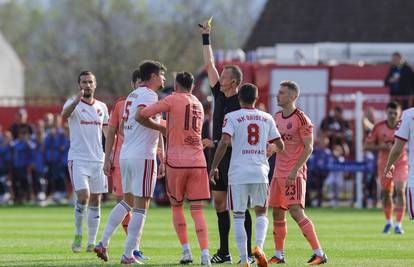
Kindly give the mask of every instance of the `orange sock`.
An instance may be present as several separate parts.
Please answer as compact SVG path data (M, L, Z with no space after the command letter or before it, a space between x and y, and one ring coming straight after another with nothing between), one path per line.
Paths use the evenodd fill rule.
M126 234L128 234L128 226L131 216L131 212L128 212L121 224L122 224L122 226Z
M393 205L391 204L388 206L384 206L383 208L386 220L389 221L393 220L392 219L393 209Z
M403 207L396 207L395 209L396 215L396 219L397 223L401 223L405 214L405 207L404 209L405 204Z
M183 205L171 205L172 211L173 222L175 230L182 246L184 244L188 244L188 242L187 227L185 218Z
M274 230L273 232L273 236L275 245L275 249L278 251L283 251L287 232L286 220L280 221L278 221L274 220L273 223Z
M205 219L202 207L203 207L203 203L199 203L195 204L191 204L190 208L190 212L193 219L198 240L200 248L201 249L208 249L208 228Z
M301 220L298 224L303 234L311 246L313 250L321 248L320 247L320 246L316 233L313 223L309 220L311 219L305 217L305 218Z

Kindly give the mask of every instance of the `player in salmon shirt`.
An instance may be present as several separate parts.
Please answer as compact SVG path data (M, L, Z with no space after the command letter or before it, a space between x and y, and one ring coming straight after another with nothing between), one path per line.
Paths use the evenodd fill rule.
M167 112L167 125L165 132L167 139L166 165L167 185L167 192L171 203L173 222L176 232L183 249L183 253L180 263L187 264L193 261L187 234L187 227L184 214L183 201L186 199L190 201L190 212L193 219L198 240L201 251L201 265L211 265L208 246L208 230L203 211L203 204L202 200L210 200L209 184L206 161L203 152L203 148L201 134L204 117L204 111L201 103L191 92L193 88L194 78L192 74L187 72L181 72L176 74L175 83L175 92L171 95L160 101L143 109L139 114L138 121L148 127L158 130L160 126L153 127L148 120L150 117L163 112Z
M292 81L282 81L277 96L277 104L283 109L275 114L275 122L285 144L285 150L277 154L275 169L270 187L270 195L269 204L273 209L273 223L274 229L273 233L276 251L274 256L268 260L269 264L277 264L284 263L284 245L287 231L286 220L286 212L288 209L292 218L296 221L305 237L311 246L314 253L308 262L309 265L317 265L327 263L327 258L319 243L313 223L304 213L306 186L306 162L310 156L313 150L313 136L312 132L313 126L309 118L301 111L297 109L295 104L300 92L298 85Z
M395 225L394 232L397 234L402 234L405 232L402 228L402 220L404 216L406 200L405 195L408 173L408 168L407 153L405 148L403 149L402 154L396 162L392 177L392 179L383 175L388 156L395 139L394 134L398 128L400 123L401 107L397 102L391 101L393 102L388 103L386 109L386 120L379 122L376 124L366 140L365 149L378 152L378 177L381 183L383 200L383 208L386 220L386 224L383 230L383 233L390 233L393 226L393 222L392 218L393 214L393 210L395 210L397 223ZM393 192L395 186L396 198L395 208L393 208Z

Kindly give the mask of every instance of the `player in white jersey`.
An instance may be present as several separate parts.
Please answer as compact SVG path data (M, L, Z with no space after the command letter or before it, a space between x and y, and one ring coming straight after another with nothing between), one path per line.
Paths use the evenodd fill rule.
M395 142L389 154L386 166L384 172L384 176L387 178L392 179L393 176L392 173L395 166L393 165L400 157L403 152L404 146L407 141L408 143L408 162L409 166L407 191L407 207L410 220L414 220L414 151L410 148L414 146L414 108L411 108L404 111L402 117L401 124L399 128L395 133Z
M125 246L125 250L121 260L121 264L141 263L133 256L133 252L142 234L147 210L155 188L157 173L157 164L156 159L157 147L160 140L162 145L162 138L159 138L160 134L157 130L150 129L137 122L137 115L141 109L158 101L158 96L155 91L164 87L166 69L164 65L158 62L149 60L142 63L139 66L142 85L129 94L125 102L123 128L124 139L120 154L120 164L122 180L122 186L124 195L131 195L134 199L134 205L131 219L128 226L128 234ZM160 121L160 114L148 121L157 125ZM161 151L164 149L161 144ZM163 166L160 171L163 172Z
M76 229L74 241L72 245L73 252L80 252L82 245L82 228L84 217L88 214L87 222L88 228L88 240L87 251L92 253L100 221L100 204L101 194L107 192L107 179L103 172L103 168L104 154L102 144L102 131L106 134L109 115L106 105L94 98L94 93L96 89L96 79L93 73L89 71L84 71L79 74L78 81L79 93L75 98L67 100L63 108L62 117L68 120L70 132L70 145L68 157L68 167L73 187L77 197L75 208L75 223Z
M249 203L251 207L255 207L256 217L255 231L256 243L256 247L253 252L258 266L267 266L267 261L262 249L265 239L268 226L267 211L268 185L268 178L269 166L267 156L267 149L268 143L275 143L276 152L283 151L284 144L278 131L271 115L267 113L255 109L255 103L258 97L258 92L257 87L252 84L244 84L239 91L239 100L241 109L227 114L224 119L222 133L223 133L213 161L210 173L210 179L213 184L218 177L218 165L223 157L228 146L232 145L232 152L228 177L228 208L233 211L235 236L242 266L249 266L247 248L247 235L244 227L245 213Z

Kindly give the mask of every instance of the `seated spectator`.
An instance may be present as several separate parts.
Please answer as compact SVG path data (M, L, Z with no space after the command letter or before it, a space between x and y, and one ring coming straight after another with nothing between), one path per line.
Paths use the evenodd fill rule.
M16 140L18 137L20 127L21 128L26 128L26 131L31 135L33 134L33 130L31 125L28 123L27 118L28 120L27 112L24 108L20 108L16 114L16 121L12 124L10 128L10 132L12 133L13 139L14 140Z
M341 107L337 106L332 112L334 114L328 116L321 121L320 129L325 136L328 136L329 140L330 147L332 150L335 145L339 145L343 147L345 157L348 157L350 152L350 148L348 144L352 142L352 132L350 128L349 122L343 118L343 111Z

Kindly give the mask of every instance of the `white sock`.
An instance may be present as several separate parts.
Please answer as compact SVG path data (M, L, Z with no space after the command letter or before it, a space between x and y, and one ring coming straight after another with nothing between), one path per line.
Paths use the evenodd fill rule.
M402 225L402 223L401 222L397 222L395 225L395 227L401 227Z
M268 219L266 215L260 215L262 216L257 216L255 226L255 230L256 244L259 248L263 249L263 247L265 240L267 232L268 226Z
M284 257L284 252L279 250L276 250L275 252L275 256L280 259L283 259Z
M138 241L142 233L142 231L145 221L146 216L145 213L146 213L145 209L134 209L132 215L131 219L128 225L128 235L125 244L125 248L124 255L127 257L132 258L133 256L133 251L136 247Z
M95 244L97 234L99 227L101 215L100 212L100 206L95 207L89 206L88 209L88 219L87 223L88 227L88 244Z
M104 230L101 241L104 247L107 247L109 243L111 237L116 230L119 224L123 221L125 217L131 209L127 203L123 200L117 204L112 210L109 216L106 224Z
M321 248L313 250L314 254L315 254L320 257L322 257L324 254L323 250Z
M386 224L391 224L392 225L393 224L393 220L392 219L390 220L386 220Z
M235 238L240 257L241 263L247 263L247 236L244 225L245 217L244 213L242 214L234 214L234 228Z
M182 245L183 251L190 251L190 245L187 243Z
M78 203L76 200L74 212L75 218L75 234L78 235L82 235L82 231L83 221L86 214L86 207L88 206Z
M201 251L201 255L205 257L208 256L209 256L209 250L207 249L202 249Z

